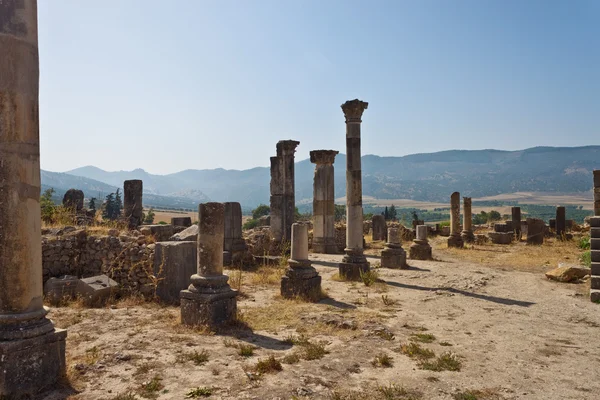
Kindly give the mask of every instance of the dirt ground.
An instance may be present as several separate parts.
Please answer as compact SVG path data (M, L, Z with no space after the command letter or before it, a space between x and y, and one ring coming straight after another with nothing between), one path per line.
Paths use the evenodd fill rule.
M461 250L447 249L444 237L432 241L435 261L409 261L409 270L376 269L379 281L371 285L338 281L337 264L342 256L310 254L314 265L323 277L322 286L328 297L315 304L284 300L278 296L281 267L264 267L254 272L229 271L235 286L241 287L238 305L241 323L217 333L190 329L179 325L179 308L126 299L103 309L84 309L74 305L52 309L50 316L60 328L68 328L68 377L73 390L66 388L44 399L106 400L211 398L219 399L598 399L600 360L600 305L588 302L589 283L569 284L547 281L543 274L561 261L576 263L580 252L574 243L550 242L541 247L529 247L521 243L508 246L484 245ZM368 251L372 267L379 267L378 249Z

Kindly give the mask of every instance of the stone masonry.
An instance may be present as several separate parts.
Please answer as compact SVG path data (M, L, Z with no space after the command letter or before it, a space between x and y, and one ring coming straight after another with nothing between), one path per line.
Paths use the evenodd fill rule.
M470 243L474 242L475 238L472 227L472 201L470 197L463 197L463 230L461 234L462 238L465 243Z
M300 142L292 140L285 140L277 142L276 149L276 156L270 158L271 163L270 202L270 218L271 234L275 242L291 242L291 227L294 222L295 212L295 175L294 156L295 150Z
M135 229L142 224L143 204L143 182L140 180L126 180L124 183L124 205L123 214L128 222L129 229Z
M381 267L393 269L407 269L406 257L406 253L402 247L401 244L400 232L398 228L388 228L387 236L388 240L384 248L381 253Z
M210 202L199 205L199 230L197 244L197 272L190 277L191 283L187 290L182 290L180 295L181 320L184 325L193 326L205 325L216 326L235 320L237 311L236 291L232 290L228 283L228 276L223 274L224 213L226 207L221 203Z
M385 219L383 215L374 215L372 218L372 241L387 241L387 225Z
M540 219L532 218L527 218L527 244L534 245L542 245L544 241L544 238L546 226L544 221Z
M371 269L364 255L363 244L363 224L362 191L361 146L361 120L364 110L368 108L368 103L355 99L344 103L341 107L344 113L346 122L346 149L347 153L346 178L346 242L345 255L339 266L339 275L345 279L352 280L359 280L361 272Z
M288 262L288 268L285 275L281 280L281 295L285 298L299 298L311 301L316 301L320 298L321 290L321 278L318 273L312 265L308 258L308 225L304 224L294 223L292 226L292 233L291 256Z
M242 211L240 203L236 202L226 202L224 205L224 257L225 265L237 264L241 262L247 250L247 246L245 241L242 236Z
M7 0L0 2L0 398L12 399L35 398L40 390L55 383L65 372L65 352L66 330L55 329L53 324L47 317L43 301L41 234L39 138L39 64L38 47L37 4L35 0L24 1Z
M590 234L591 260L591 284L590 299L594 302L600 302L600 216L595 216L590 218L590 222L591 230Z
M594 203L594 215L596 216L600 216L600 170L594 170L593 173L593 181L594 189L593 187Z
M556 236L558 239L562 239L566 237L566 210L564 206L560 206L556 207L556 217L555 228Z
M409 249L409 255L411 259L418 260L432 260L432 249L428 242L427 236L428 232L428 227L425 225L418 225L416 228L416 238L411 245Z
M335 198L334 185L334 165L335 156L340 152L332 150L315 150L310 152L310 161L315 164L314 180L313 187L313 234L312 249L314 253L334 254L338 253L337 247L335 241L335 206L334 202Z
M450 235L447 241L449 247L461 248L464 247L464 243L460 233L460 195L457 191L451 194L451 202L450 206L451 210L450 217Z

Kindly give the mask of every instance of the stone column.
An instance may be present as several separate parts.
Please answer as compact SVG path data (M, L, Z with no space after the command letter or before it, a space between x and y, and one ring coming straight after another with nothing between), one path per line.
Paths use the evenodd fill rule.
M463 230L461 236L464 242L468 243L472 243L475 239L472 227L472 201L470 197L463 197Z
M337 253L337 247L335 241L335 214L334 169L334 165L335 156L340 152L332 150L315 150L310 152L310 161L315 164L313 191L313 237L312 248L315 253L333 254Z
M226 202L224 205L224 251L225 265L230 265L238 262L243 258L243 254L247 248L246 243L242 236L242 210L239 202Z
M464 244L462 237L461 239L460 230L460 196L459 192L454 192L451 196L451 202L450 206L451 210L450 217L450 235L447 241L449 247L463 248Z
M383 240L387 241L387 224L383 215L374 215L372 218L372 241L379 241Z
M46 318L47 311L43 305L40 192L39 135L39 111L38 107L39 71L37 23L37 2L33 0L25 1L5 0L0 2L0 398L34 398L40 389L55 383L65 370L65 348L66 330L55 330L51 321Z
M129 229L137 229L138 226L142 224L143 204L142 202L143 198L143 182L140 180L126 180L124 183L124 216L128 223Z
M370 266L363 252L363 224L362 191L361 146L361 118L364 111L368 107L368 103L355 99L344 103L341 107L344 113L346 122L346 147L347 155L346 178L346 197L347 201L346 212L346 241L345 256L339 266L339 274L343 279L354 280L360 279L360 273L369 270Z
M544 241L544 237L545 231L546 226L544 221L540 219L532 218L527 218L527 244L541 245Z
M294 223L292 226L292 233L291 256L288 262L288 268L281 281L281 295L285 298L299 298L311 301L319 301L321 293L321 278L312 266L308 258L308 226L305 224Z
M432 259L432 249L428 242L428 227L425 225L418 225L416 228L416 238L411 245L409 249L409 254L411 259L420 260L428 260Z
M590 218L591 232L590 231L591 265L591 282L590 299L594 302L600 302L600 216L595 216Z
M558 239L562 239L566 238L566 211L564 206L560 206L556 207L556 220L555 224L556 236Z
M63 197L63 203L62 201L64 207L74 209L72 210L76 212L80 212L83 208L84 204L84 195L83 191L75 189L69 189Z
M514 236L515 236L515 240L520 241L521 239L522 234L521 223L521 211L520 207L512 207L511 209L512 221L512 225Z
M237 292L231 289L228 283L228 276L223 274L224 213L224 204L211 202L199 205L199 228L197 244L198 255L197 260L197 273L191 276L191 284L187 289L180 292L181 316L182 323L189 326L206 325L212 326L217 325L235 320L237 308L236 298Z
M594 215L596 216L600 216L600 170L594 170L593 173L593 183L594 187L593 191L594 195Z
M295 187L294 156L295 150L300 142L292 140L285 140L277 142L276 151L276 156L271 158L271 178L270 189L271 193L270 202L270 218L271 234L275 242L289 242L291 239L291 226L294 222L295 210Z
M406 253L402 247L401 244L400 232L398 228L388 228L387 235L388 240L384 248L381 253L381 266L384 268L399 269L405 269L408 267L406 261Z

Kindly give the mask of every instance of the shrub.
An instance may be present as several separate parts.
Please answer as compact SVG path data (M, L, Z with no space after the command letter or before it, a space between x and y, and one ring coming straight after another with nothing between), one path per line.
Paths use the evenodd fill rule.
M253 210L252 211L252 219L256 220L263 216L271 214L270 213L270 207L264 204L260 204L258 207Z
M259 222L258 219L250 219L243 224L242 228L245 230L253 229L253 228L257 227Z
M580 239L578 245L579 248L583 250L589 250L590 248L590 238L589 236L585 236L581 238Z

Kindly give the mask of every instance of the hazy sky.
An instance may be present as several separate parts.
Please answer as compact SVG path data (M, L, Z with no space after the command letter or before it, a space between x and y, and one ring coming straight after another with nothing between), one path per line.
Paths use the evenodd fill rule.
M355 97L370 103L363 116L362 153L393 156L453 149L520 149L539 145L570 146L600 144L600 0L514 0L316 1L86 0L39 0L41 159L43 169L60 172L89 164L108 170L143 168L152 173L168 173L186 169L224 168L241 169L268 165L278 139L298 139L297 160L308 158L310 149L335 149L345 152L345 126L340 104Z

